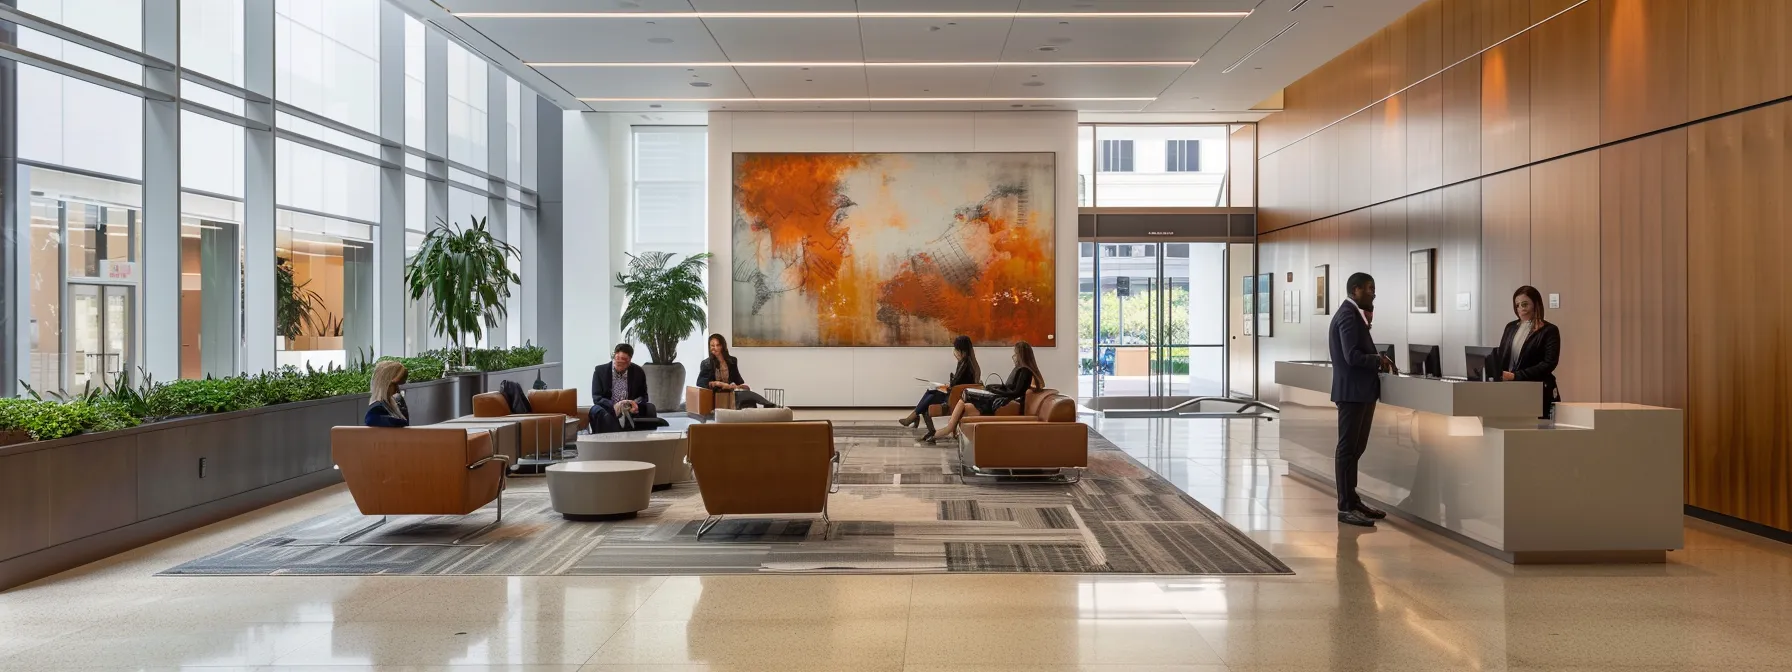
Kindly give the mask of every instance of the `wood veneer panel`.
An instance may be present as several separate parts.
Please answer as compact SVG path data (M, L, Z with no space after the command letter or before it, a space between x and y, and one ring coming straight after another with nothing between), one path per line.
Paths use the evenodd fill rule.
M1561 307L1547 309L1546 318L1558 325L1562 333L1562 353L1556 375L1564 401L1598 401L1601 393L1601 362L1600 211L1599 156L1595 153L1585 153L1531 166L1532 284L1545 296L1560 294Z
M1339 126L1334 125L1326 128L1304 141L1311 146L1313 173L1311 185L1312 211L1308 218L1326 217L1339 212L1340 170Z
M1792 105L1781 104L1689 127L1688 155L1688 322L1692 330L1688 340L1687 461L1687 503L1782 530L1792 530L1792 435L1787 432L1787 418L1792 417L1792 354L1785 345L1792 327L1792 237L1785 226L1792 213L1787 191L1792 175Z
M1532 0L1530 15L1533 22L1542 21L1564 10L1574 6L1580 0Z
M1372 246L1370 274L1376 279L1378 302L1372 333L1376 342L1396 344L1396 352L1403 352L1410 341L1407 334L1411 316L1407 311L1410 294L1408 275L1408 257L1409 245L1407 207L1409 198L1376 205L1369 211Z
M1262 179L1259 185L1258 226L1260 233L1282 228L1291 223L1284 188L1287 183L1283 168L1284 153L1279 152L1260 157L1257 166Z
M1532 49L1530 126L1531 160L1538 161L1599 145L1600 97L1599 6L1589 2L1555 16L1529 32Z
M1383 28L1371 39L1373 44L1373 60L1370 73L1374 98L1379 99L1395 93L1413 80L1407 70L1408 57L1407 50L1407 34L1404 21L1400 20Z
M1283 195L1294 223L1302 223L1315 218L1312 202L1312 180L1315 169L1312 158L1312 140L1309 138L1295 143L1285 150L1282 165L1284 177L1287 181L1283 188Z
M1734 110L1792 94L1792 45L1787 36L1792 34L1792 3L1785 0L1695 0L1688 5L1688 35L1689 115L1696 119Z
M1477 26L1480 32L1479 48L1484 48L1498 43L1529 28L1532 24L1531 0L1479 0Z
M1446 64L1443 59L1444 19L1442 3L1436 0L1420 4L1400 19L1406 31L1407 62L1405 67L1406 81L1402 86L1411 84L1441 71Z
M1688 49L1687 40L1688 0L1600 0L1600 142L1612 142L1683 123L1688 120Z
M1406 144L1407 118L1406 109L1408 97L1403 94L1391 98L1372 107L1369 112L1372 121L1373 173L1373 200L1379 202L1399 198L1409 193L1406 182L1407 176L1407 161Z
M1438 251L1434 259L1434 273L1436 277L1433 288L1434 313L1408 313L1407 342L1430 345L1442 345L1446 303L1443 298L1450 289L1445 281L1444 270L1449 260L1445 258L1444 205L1441 191L1429 191L1406 198L1407 250L1434 249ZM1408 292L1399 296L1401 310L1410 311L1410 282Z
M1483 12L1483 3L1479 0L1442 0L1442 17L1444 36L1442 43L1443 64L1449 65L1473 55L1486 45L1480 41L1480 31L1478 24Z
M1685 409L1687 378L1687 130L1679 129L1600 149L1600 184L1602 324L1602 401L1626 402Z
M1406 145L1407 160L1406 193L1412 193L1437 188L1443 184L1444 107L1443 92L1443 76L1438 76L1417 84L1402 95L1408 100Z
M1530 125L1531 53L1528 34L1519 36L1485 52L1481 59L1481 170L1485 174L1527 164L1530 160Z
M1487 177L1479 181L1482 186L1482 298L1479 302L1483 317L1482 325L1489 339L1498 339L1501 330L1513 317L1508 298L1517 287L1531 283L1531 183L1529 169L1520 169Z
M1478 56L1444 72L1440 77L1442 89L1442 174L1444 183L1454 183L1481 176L1481 64Z
M1462 352L1461 347L1469 345L1487 345L1492 339L1486 335L1481 323L1482 283L1482 181L1472 181L1447 187L1442 190L1443 223L1440 229L1440 244L1438 276L1439 313L1443 315L1443 337L1439 344L1448 348L1445 370L1453 375L1466 375L1466 363L1455 354ZM1457 299L1462 292L1469 295L1468 310L1459 309Z
M1352 210L1365 207L1373 203L1374 129L1376 121L1368 112L1348 117L1336 126L1339 136L1339 160L1336 168L1340 174L1339 187L1339 204L1342 210Z

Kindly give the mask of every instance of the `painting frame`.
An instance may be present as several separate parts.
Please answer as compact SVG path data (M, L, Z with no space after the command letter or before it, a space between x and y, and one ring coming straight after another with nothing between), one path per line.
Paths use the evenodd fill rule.
M1315 298L1313 315L1330 315L1329 300L1329 264L1322 264L1315 267Z
M1436 248L1427 248L1409 252L1409 279L1410 283L1409 312L1417 314L1431 314L1436 312Z
M965 333L978 345L1006 345L1022 339L1042 348L1057 345L1062 216L1058 151L793 152L734 152L730 154L730 292L735 345L746 347L941 347ZM809 188L797 198L779 186L793 180Z
M1257 298L1255 305L1257 325L1257 337L1273 337L1274 330L1273 325L1274 321L1271 317L1271 304L1273 277L1274 273L1263 273L1258 275L1256 288Z

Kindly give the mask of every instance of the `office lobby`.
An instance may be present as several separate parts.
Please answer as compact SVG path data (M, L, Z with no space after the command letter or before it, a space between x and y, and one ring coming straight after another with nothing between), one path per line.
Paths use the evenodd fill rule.
M1792 402L1785 225L1792 215L1792 2L1763 0L0 0L0 386L0 670L1139 671L1792 671L1792 437L1779 419ZM1374 385L1374 416L1353 435L1348 379ZM1341 499L1338 446L1358 435L1366 446Z

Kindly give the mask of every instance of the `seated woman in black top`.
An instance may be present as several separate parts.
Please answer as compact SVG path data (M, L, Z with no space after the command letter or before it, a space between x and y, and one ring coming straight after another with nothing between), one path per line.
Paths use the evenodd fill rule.
M744 409L759 406L774 408L779 407L757 393L751 391L742 378L737 359L729 353L726 339L721 334L712 334L708 341L710 356L701 362L696 386L720 392L732 392L736 408Z
M408 372L400 362L387 360L376 363L372 373L370 388L370 403L364 415L364 424L369 427L383 427L396 428L409 427L408 410L399 387L408 378Z
M925 422L930 434L935 430L928 410L931 405L945 403L948 399L951 388L960 385L978 384L981 376L980 366L977 361L972 342L968 336L960 335L954 339L953 348L957 364L945 386L929 389L924 392L912 413L899 420L899 424L908 427L915 427L918 422Z
M993 415L1002 407L1010 403L1024 402L1026 393L1032 390L1044 389L1044 382L1037 365L1032 347L1025 341L1015 343L1012 357L1015 367L1003 384L992 385L982 390L969 390L955 407L947 424L939 433L950 436L955 432L958 425L966 415ZM922 437L922 441L934 444L936 433L931 430Z

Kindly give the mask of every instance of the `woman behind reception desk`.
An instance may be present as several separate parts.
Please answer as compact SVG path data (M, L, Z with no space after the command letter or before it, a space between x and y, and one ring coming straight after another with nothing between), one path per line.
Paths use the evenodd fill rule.
M1552 417L1554 403L1560 399L1554 372L1558 365L1561 348L1561 336L1557 326L1544 320L1544 308L1539 291L1528 285L1517 289L1513 296L1513 309L1518 318L1507 325L1498 347L1492 355L1490 364L1499 366L1501 371L1500 379L1504 381L1537 381L1543 383L1542 418Z

